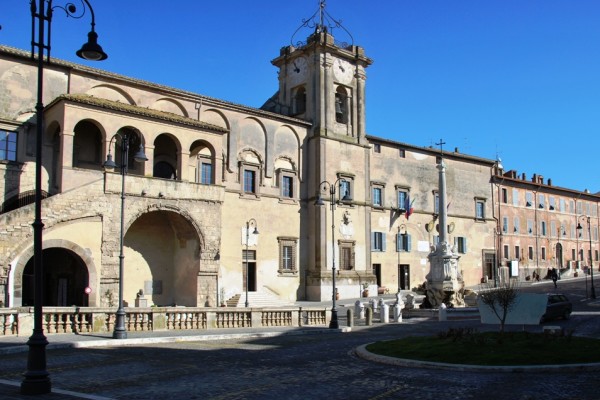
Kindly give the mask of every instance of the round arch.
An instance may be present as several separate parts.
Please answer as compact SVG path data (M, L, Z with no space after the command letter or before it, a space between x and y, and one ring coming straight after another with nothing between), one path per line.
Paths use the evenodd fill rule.
M89 252L73 242L62 239L52 239L43 241L42 252L44 265L58 265L51 274L46 274L44 291L45 293L44 306L55 306L59 304L69 306L73 305L94 307L98 304L99 294L99 281L96 266ZM33 247L28 247L19 257L14 269L13 290L13 306L24 306L33 297L27 282L32 273L34 251ZM83 289L88 286L93 290L89 296L85 296ZM61 297L59 302L59 293Z
M159 306L199 306L198 296L201 289L200 264L204 244L204 240L197 226L189 216L174 207L150 207L129 220L128 226L124 237L125 273L123 282L124 290L123 297L126 304L132 305L138 293L142 292L150 305Z

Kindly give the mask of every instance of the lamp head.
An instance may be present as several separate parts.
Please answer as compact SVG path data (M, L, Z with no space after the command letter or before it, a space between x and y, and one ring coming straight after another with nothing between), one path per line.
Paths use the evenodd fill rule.
M109 153L105 162L103 165L105 171L109 172L113 172L116 168L117 166L115 162L113 161L111 152Z
M578 230L584 229L583 228L579 222L576 228Z
M137 162L144 162L148 161L148 159L143 150L143 147L140 143L140 146L137 152L136 152L134 156L134 160Z
M255 228L253 232L253 234L258 235L259 233L259 232L256 226L255 227Z
M314 205L321 206L325 205L324 204L322 197L319 195L317 195L317 197L315 201Z
M81 49L76 52L77 56L83 59L91 61L101 61L107 59L107 55L102 48L97 42L98 34L93 30L88 33L88 41L83 45Z

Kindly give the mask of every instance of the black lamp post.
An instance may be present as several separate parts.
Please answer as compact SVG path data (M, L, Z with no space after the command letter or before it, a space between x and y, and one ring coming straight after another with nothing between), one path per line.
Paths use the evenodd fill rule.
M327 181L321 182L319 186L320 190L317 194L315 205L319 206L324 205L323 199L320 195L320 192L329 189L330 197L330 204L332 219L331 227L332 241L332 297L332 315L329 328L338 329L339 325L336 304L336 281L335 250L335 242L334 238L335 226L335 219L334 215L336 200L336 188L339 182L347 182L344 178L339 178L332 184ZM346 191L341 200L343 202L352 201L350 193Z
M118 309L116 313L116 319L113 334L113 339L127 339L127 332L125 326L125 312L123 306L124 265L124 221L125 199L125 178L128 168L128 157L131 135L127 133L122 134L118 133L111 138L109 145L109 150L104 167L106 171L111 172L118 166L113 160L110 151L111 145L114 139L116 147L116 138L121 138L121 161L120 168L122 180L121 195L120 237L119 270L119 290ZM143 150L143 145L140 144L140 148L134 156L135 162L146 162L147 158Z
M37 71L36 136L35 169L35 218L33 223L34 239L34 325L33 332L27 343L29 348L28 353L27 370L24 374L24 379L21 385L21 393L30 395L50 393L51 389L51 382L46 367L46 347L48 343L43 331L43 286L42 233L44 226L41 215L42 189L42 145L44 129L43 124L43 83L44 55L50 63L50 43L53 8L60 8L64 10L68 17L81 18L85 12L85 5L82 14L76 15L77 9L72 3L68 3L66 8L58 6L53 7L52 0L30 0L30 7L32 22L31 55L34 59L34 48L38 48ZM91 30L88 36L88 40L77 53L79 57L89 60L103 60L108 57L97 43L97 35L94 30L95 22L93 10L88 0L83 0L90 11L92 17Z
M589 243L590 247L589 252L589 259L590 277L591 287L590 285L591 297L592 299L596 299L596 295L595 290L593 276L593 268L592 249L591 226L590 216L580 216L579 220L587 219L588 229ZM583 228L579 222L578 223L577 230L582 230Z
M245 245L246 249L245 254L245 273L246 277L245 282L245 308L249 307L248 292L249 279L248 270L248 256L249 234L250 226L254 226L253 234L258 235L259 233L257 228L257 224L256 219L252 218L246 222L246 240Z

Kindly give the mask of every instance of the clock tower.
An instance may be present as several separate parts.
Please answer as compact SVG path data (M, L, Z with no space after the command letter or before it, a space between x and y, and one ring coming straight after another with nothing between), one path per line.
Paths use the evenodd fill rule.
M365 143L365 68L371 64L372 60L365 56L364 51L361 47L336 41L326 25L316 24L314 32L304 41L282 48L279 56L271 61L279 70L279 91L264 107L273 111L306 120L313 124L312 136L337 136L359 143Z
M354 45L351 34L325 11L325 1L321 1L319 10L296 30L290 44L280 50L280 55L271 62L279 69L279 90L262 108L268 110L311 122L307 137L302 145L303 169L301 221L300 255L301 281L307 300L321 301L332 299L333 293L337 293L341 299L355 297L365 285L376 291L375 277L372 273L370 250L370 187L369 168L370 146L366 139L365 116L365 70L372 62L361 47ZM303 27L312 30L305 41L294 42L294 37ZM350 39L347 43L334 38L333 30Z

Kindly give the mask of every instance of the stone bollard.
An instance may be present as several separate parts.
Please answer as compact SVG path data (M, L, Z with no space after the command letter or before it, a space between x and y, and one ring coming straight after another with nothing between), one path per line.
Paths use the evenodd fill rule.
M381 318L380 318L382 323L389 323L389 307L387 304L383 303L382 303L380 308L381 310Z
M381 297L378 301L378 306L380 310L381 310L381 309L383 306L385 304L383 299Z
M407 302L406 303L406 308L409 309L414 309L415 307L415 296L411 294L407 294L406 297Z
M347 311L347 326L349 327L353 327L354 325L354 315L353 310L352 308L348 308Z
M354 313L356 316L356 318L361 319L360 315L361 309L361 301L357 299L354 305Z
M365 307L363 303L358 300L357 300L355 304L355 312L357 316L357 318L362 320L363 319L365 318Z
M365 324L366 326L370 326L374 323L372 321L373 317L373 313L371 308L366 308L365 314Z
M397 303L397 304L394 305L394 320L397 322L402 322L402 309L401 305Z
M370 300L370 305L372 309L373 313L377 312L377 303L375 299L374 298Z
M443 303L442 303L439 308L438 313L439 311L438 320L441 321L446 321L447 319L447 308L445 304Z

